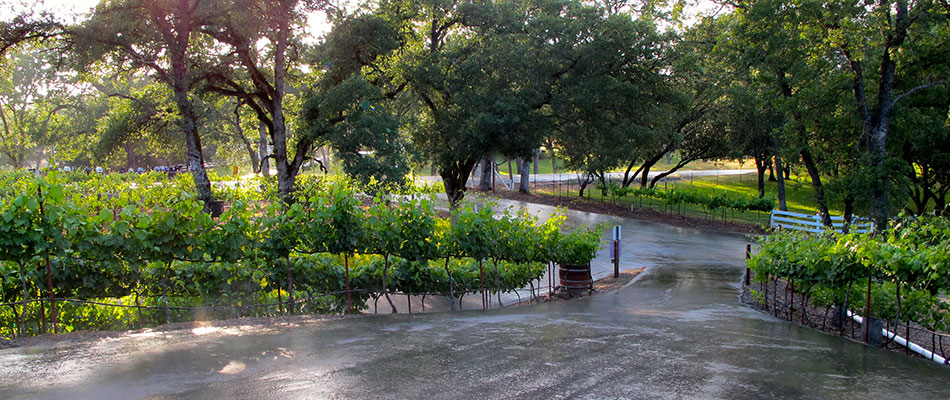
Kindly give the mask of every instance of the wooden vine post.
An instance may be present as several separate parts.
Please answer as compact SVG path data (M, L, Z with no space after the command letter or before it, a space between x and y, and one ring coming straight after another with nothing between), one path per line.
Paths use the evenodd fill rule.
M751 244L747 244L746 247L746 254L747 266L745 276L745 285L748 286L750 285L751 270L748 266L748 262L751 258Z
M58 333L58 318L52 282L51 262L50 261L49 249L47 248L45 252L45 270L49 296L51 319L54 333ZM41 185L37 185L37 195L40 200L39 203L40 216L43 222L45 222L45 209L44 205L45 201L43 197Z
M870 324L871 294L871 277L869 273L868 280L865 316L864 320L865 336L864 334L865 343L869 343L870 337Z
M345 278L346 298L346 313L352 313L352 303L350 283L350 275L348 259L348 254L344 253Z

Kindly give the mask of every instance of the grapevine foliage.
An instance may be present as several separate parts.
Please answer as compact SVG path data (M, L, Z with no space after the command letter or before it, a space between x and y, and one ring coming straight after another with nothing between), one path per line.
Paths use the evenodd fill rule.
M434 199L417 193L377 194L370 200L356 183L339 178L301 179L292 205L277 202L274 181L260 178L237 183L217 182L213 192L228 205L222 215L213 218L196 197L187 177L170 177L160 174L65 174L54 172L39 176L15 172L0 174L0 303L0 334L7 336L30 335L49 330L50 307L35 300L50 298L45 261L50 260L50 278L63 330L90 329L117 329L199 317L226 317L240 310L240 315L269 315L279 312L343 312L347 276L355 306L362 307L366 300L387 293L438 293L457 297L480 288L504 292L522 288L543 275L546 262L585 264L595 255L601 232L584 228L562 233L563 216L556 215L541 224L532 216L507 212L498 217L489 207L462 206L448 218L438 217ZM147 309L102 307L67 302L63 299L152 307ZM195 315L186 309L205 306L205 315ZM478 269L489 260L493 268ZM258 307L279 302L279 307Z
M788 231L772 234L760 240L761 251L747 263L760 281L768 276L794 281L796 290L801 291L822 305L843 305L856 310L865 310L868 296L859 293L871 283L871 315L886 319L916 322L933 330L950 331L950 315L948 303L942 300L950 290L950 222L946 218L930 217L896 224L875 238L869 234L854 233L842 235L829 234L818 236L801 232Z

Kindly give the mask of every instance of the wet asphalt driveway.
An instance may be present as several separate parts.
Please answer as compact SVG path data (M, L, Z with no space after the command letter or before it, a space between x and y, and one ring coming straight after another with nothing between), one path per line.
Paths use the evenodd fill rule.
M56 345L0 350L0 398L101 399L155 398L212 399L232 398L265 399L355 398L647 398L651 399L870 398L945 399L950 388L950 368L805 329L751 310L737 301L745 238L739 235L710 233L589 214L569 212L571 223L611 222L624 225L624 268L649 267L632 285L615 292L578 300L496 310L370 316L289 327L257 326L147 334ZM610 273L605 250L594 263L595 277ZM530 206L533 211L550 211L542 206Z

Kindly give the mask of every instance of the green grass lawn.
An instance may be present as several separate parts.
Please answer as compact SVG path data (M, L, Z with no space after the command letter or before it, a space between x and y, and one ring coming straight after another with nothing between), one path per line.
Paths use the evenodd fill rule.
M659 189L669 189L675 187L680 190L713 195L726 192L728 196L742 196L753 197L757 196L757 180L754 174L739 176L713 176L697 177L692 180L679 180L657 185ZM599 200L650 208L660 211L694 217L722 220L723 216L721 210L712 215L700 205L683 204L670 209L662 200L649 198L639 198L632 196L626 196L622 198L602 198L599 190L592 186L584 195L593 200ZM814 199L814 192L810 184L801 177L793 175L786 183L786 200L789 211L812 214L817 212L817 205ZM725 210L725 220L762 226L768 223L769 213L752 211L735 213L731 210ZM766 195L777 199L777 182L766 182ZM577 196L577 190L575 186L570 192L562 187L560 195ZM841 215L841 205L831 204L831 214ZM550 194L556 193L549 190L539 192Z
M676 188L713 195L726 191L727 195L757 196L757 183L755 174L733 176L712 176L689 178L688 170L733 169L739 168L753 170L755 166L749 161L742 163L734 161L696 161L681 170L682 179L659 184L659 188ZM793 174L790 180L786 180L786 194L787 204L790 211L811 214L818 212L813 190L807 176L797 176ZM674 210L668 210L661 200L653 199L640 199L630 196L623 198L605 200L623 204L642 205L646 207L697 217L713 218L701 206L691 205L683 205ZM768 213L749 212L733 215L727 210L725 219L760 225L768 222ZM540 174L548 174L553 173L552 159L542 156L538 164ZM664 159L653 167L653 171L662 171L674 165L678 160L674 155L668 165ZM231 176L231 165L219 165L211 170L222 176ZM777 182L766 182L766 195L777 199ZM502 176L508 176L508 164L504 157L496 157ZM588 189L587 196L593 199L600 199L601 193L593 186ZM832 215L842 215L842 204L830 203ZM430 167L424 166L416 171L416 175L429 175ZM302 171L303 175L322 173L318 168L312 168ZM240 174L247 174L251 172L249 166L239 164ZM577 196L576 187L569 193L563 187L561 195ZM336 164L330 163L330 174L340 173ZM558 169L564 173L569 173L559 158ZM516 167L512 163L512 172L517 174ZM714 218L721 219L723 215L719 214ZM549 188L547 193L553 192Z
M753 161L746 161L741 163L737 161L694 161L681 168L680 171L693 171L704 170L727 169L744 169L753 170L755 167ZM665 171L673 167L680 159L676 156L671 158L670 163L666 163L665 159L659 162L651 168L651 171ZM552 160L546 157L542 157L539 161L539 174L548 174L553 173ZM496 162L500 163L499 168L499 172L503 175L508 176L508 171L506 159L502 157L497 157ZM562 173L569 173L574 171L569 171L562 160L558 159L558 170ZM516 166L512 162L512 172L516 173ZM619 169L611 172L624 172L624 169ZM531 172L534 173L533 166ZM636 167L631 172L635 171Z
M684 182L676 184L684 189L693 190L713 194L725 191L729 194L734 194L748 196L757 196L757 177L753 174L742 176L726 176L697 178L692 183ZM814 191L810 183L806 181L807 177L803 177L792 175L790 179L785 181L786 201L789 211L809 214L818 212L817 204L814 198ZM777 199L777 182L766 182L765 195ZM832 214L839 214L843 213L841 205L832 203L829 207Z
M552 159L545 157L541 157L538 162L538 174L550 174L554 172ZM499 172L501 175L508 176L508 167L507 160L503 157L497 157L495 162L499 163ZM566 173L568 172L564 165L564 161L558 158L557 163L559 172ZM517 175L517 167L512 159L511 169L512 173ZM534 174L534 167L532 163L530 169L531 174Z

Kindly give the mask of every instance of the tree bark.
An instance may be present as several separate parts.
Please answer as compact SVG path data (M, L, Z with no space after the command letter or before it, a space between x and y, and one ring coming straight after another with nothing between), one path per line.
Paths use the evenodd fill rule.
M291 0L276 2L273 6L273 13L268 17L273 47L270 53L272 58L270 63L257 59L253 47L256 43L256 39L246 36L239 21L227 19L221 31L206 29L202 31L219 41L232 47L237 60L247 72L254 88L253 92L239 92L239 96L249 96L255 100L253 107L260 121L267 125L273 149L272 155L277 172L278 186L278 195L283 202L288 203L292 202L296 176L311 150L313 142L312 138L302 137L296 142L292 159L288 149L290 134L283 111L283 103L286 85L285 78L287 67L287 54L292 21L295 16L295 8L300 1ZM263 65L273 66L271 71L262 70Z
M664 148L649 159L644 160L640 168L640 188L644 188L648 185L650 169L664 157L668 153L672 151L675 147L675 142L671 141Z
M594 180L594 176L590 173L586 173L582 181L579 178L579 197L583 197L584 195L585 190L589 184L591 184Z
M521 165L520 171L521 170L519 191L523 193L530 193L530 189L529 187L530 181L529 179L530 161L526 160L518 160Z
M784 211L788 211L787 207L784 180L784 175L780 172L774 175L777 177L777 194L779 206L779 210ZM780 155L774 155L773 158L773 163L775 171L782 171L782 161Z
M236 127L236 131L233 137L239 139L245 147L245 149L248 153L253 173L260 173L260 158L258 152L254 150L251 142L245 134L242 123L240 112L240 107L235 107L234 112L234 126Z
M259 122L259 145L258 150L260 158L259 172L261 172L265 177L270 176L270 169L268 145L267 127L264 122Z
M275 44L274 61L274 75L273 94L269 100L268 108L271 115L272 128L271 133L274 145L274 156L277 169L278 187L278 196L285 202L290 202L299 165L295 167L288 160L287 144L288 140L288 133L282 107L284 92L285 60L289 34L289 27L288 14L291 10L282 10L277 27L277 40Z
M329 169L331 160L326 147L321 147L320 151L321 155L321 160L325 168Z
M853 217L855 199L853 195L849 193L845 195L843 200L844 204L844 216L843 214L844 223L842 231L844 234L849 232Z
M762 199L765 195L765 173L768 168L768 158L764 159L761 157L755 157L754 159L756 166L757 171L757 175L758 197Z
M439 173L443 180L444 189L451 208L455 209L464 197L467 181L476 161L472 157L459 163L452 162L447 165L441 165Z
M871 137L868 148L868 152L870 153L871 169L874 176L871 187L871 197L872 203L871 212L871 216L875 224L875 230L880 231L886 228L889 215L889 204L888 200L889 188L888 175L886 171L885 161L887 157L885 146L887 131L887 121L881 123L872 130Z
M875 223L875 231L886 229L889 214L888 195L889 191L888 172L885 168L885 161L887 157L886 142L889 129L889 122L896 103L901 98L919 89L931 86L925 85L915 88L898 97L894 95L897 62L891 55L899 50L907 37L908 30L914 19L909 16L907 0L895 0L894 2L882 1L875 6L888 15L887 28L884 33L884 47L881 51L881 60L878 75L877 103L873 110L869 107L863 70L863 60L853 56L847 46L842 46L842 50L847 58L854 77L852 87L859 114L863 123L862 133L867 141L867 153L869 157L871 170L874 175L871 187L871 197L872 203L871 216Z
M260 165L260 160L258 152L254 150L253 146L250 140L245 137L242 141L249 156L251 168L252 173L259 173Z
M803 148L800 152L803 162L811 178L812 184L815 191L815 199L820 211L822 222L826 227L832 227L832 224L828 207L821 179L820 173L812 156L809 149Z
M198 199L208 204L212 201L211 186L205 167L200 139L197 129L197 118L194 106L189 97L189 92L192 83L186 62L188 46L193 28L192 13L194 9L188 1L181 0L174 6L178 9L173 13L179 17L170 21L165 18L161 11L156 11L151 8L152 18L160 28L162 34L168 44L168 56L171 66L170 82L174 95L174 100L179 113L179 126L182 131L186 144L186 162L195 182Z
M493 189L491 184L494 165L494 160L490 152L484 155L480 163L481 173L479 179L479 189L485 191Z

